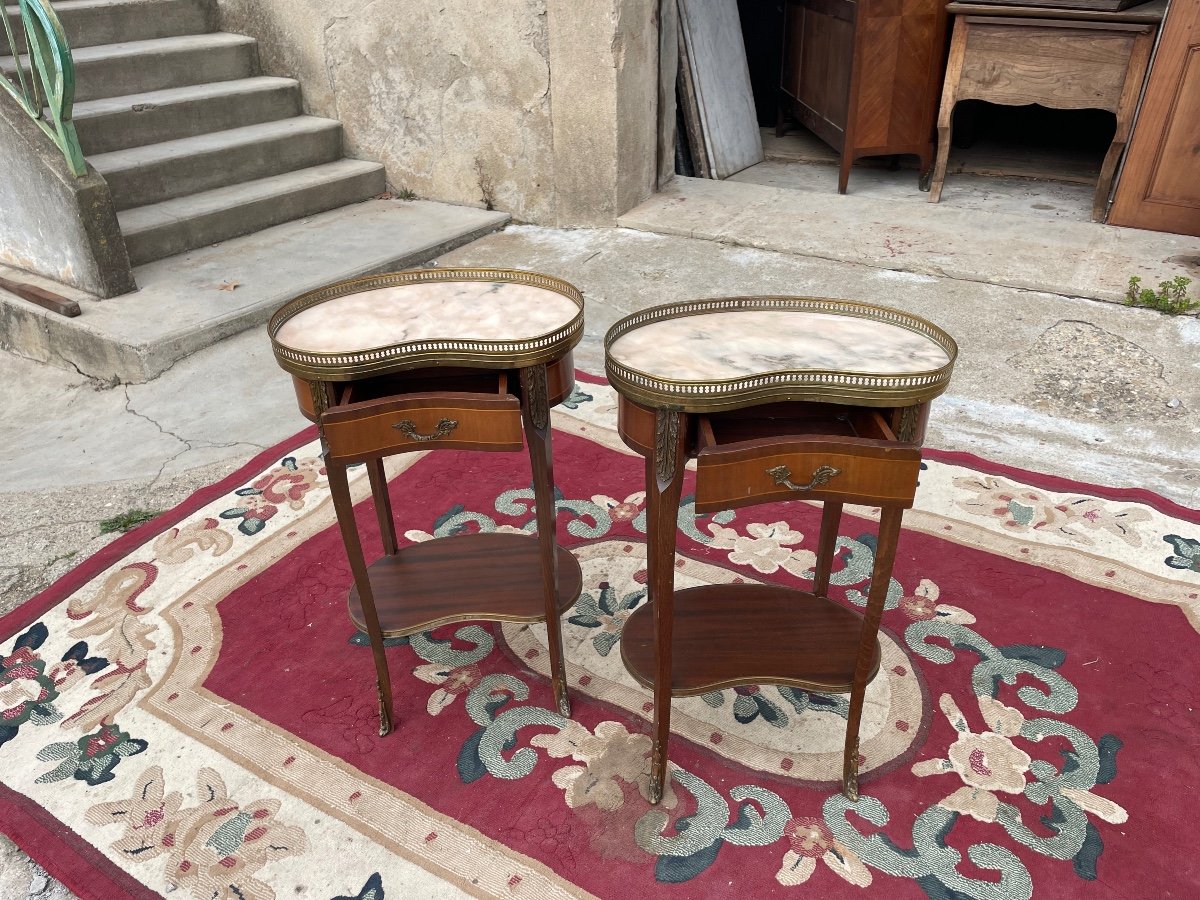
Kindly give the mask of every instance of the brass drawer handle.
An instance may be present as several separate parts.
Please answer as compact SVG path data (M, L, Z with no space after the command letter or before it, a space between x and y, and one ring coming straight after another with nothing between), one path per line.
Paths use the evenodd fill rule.
M772 477L776 485L783 486L794 491L808 491L816 487L827 483L842 472L838 469L827 465L819 466L813 473L810 481L804 485L795 484L790 480L791 474L791 469L783 464L766 470L767 474Z
M457 420L443 418L437 424L432 433L423 435L417 432L415 423L410 420L402 420L392 426L412 440L420 442L426 442L444 438L457 428L459 424Z

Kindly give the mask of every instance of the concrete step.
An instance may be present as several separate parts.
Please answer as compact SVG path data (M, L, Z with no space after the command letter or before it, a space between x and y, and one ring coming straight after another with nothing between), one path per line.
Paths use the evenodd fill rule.
M217 32L216 33L171 37L82 48L73 53L76 73L76 102L190 85L246 78L257 74L257 45L254 39L246 36ZM15 74L17 62L13 57L0 57L0 70L10 76ZM27 58L21 57L22 66L28 67Z
M343 158L334 162L125 210L118 217L131 263L135 266L348 204L382 193L385 189L384 168L376 163Z
M0 347L106 381L145 382L194 352L248 328L261 326L283 302L301 293L339 280L417 266L504 226L507 214L425 201L373 200L350 205L138 267L135 271L139 291L102 302L43 280L44 286L78 300L84 312L74 319L64 318L0 290ZM259 352L270 355L269 344L264 332Z
M106 44L212 32L217 28L217 12L214 0L62 0L52 5L65 30L71 50ZM5 7L15 35L23 42L23 33L18 5L13 4Z
M300 87L294 79L258 76L250 78L196 85L88 101L75 104L73 117L83 150L89 156L157 143L173 141L213 131L221 131L298 116L302 111Z
M337 121L317 117L300 116L97 155L88 158L88 162L104 176L109 185L118 211L158 203L175 198L332 162L342 157L342 129Z

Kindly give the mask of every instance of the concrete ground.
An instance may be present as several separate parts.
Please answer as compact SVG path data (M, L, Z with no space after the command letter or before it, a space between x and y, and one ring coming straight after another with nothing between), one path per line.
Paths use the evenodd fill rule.
M1145 486L1186 505L1200 506L1200 360L1200 321L1078 298L624 229L564 230L516 225L442 256L440 265L495 265L536 269L563 276L584 290L587 304L587 335L576 355L578 366L597 373L603 370L602 335L617 318L647 306L687 298L744 294L798 294L851 298L901 308L930 319L956 337L961 351L949 391L935 403L928 445L970 451L1018 466L1119 486ZM303 427L288 378L277 368L263 329L253 329L193 354L149 383L113 385L9 354L0 354L0 397L7 419L0 441L7 476L0 488L0 613L12 609L112 538L99 533L99 522L132 509L166 509Z
M597 373L603 370L602 336L614 320L637 309L678 299L749 294L798 294L851 298L900 308L927 317L956 337L961 349L950 390L935 403L927 446L973 452L1006 463L1096 483L1148 487L1184 505L1200 506L1200 321L1069 296L912 271L909 259L892 269L878 259L836 260L629 229L561 230L516 225L441 256L440 265L497 265L541 270L564 277L582 289L587 301L587 335L576 356L578 366ZM146 384L106 384L44 364L0 353L0 402L7 413L0 446L6 477L0 488L0 614L20 604L116 536L101 534L100 522L133 509L165 510L304 426L288 379L275 363L264 330L258 327L197 352ZM0 898L61 891L0 837ZM1046 282L1064 277L1047 259ZM1177 246L1176 239L1161 235L1163 246Z

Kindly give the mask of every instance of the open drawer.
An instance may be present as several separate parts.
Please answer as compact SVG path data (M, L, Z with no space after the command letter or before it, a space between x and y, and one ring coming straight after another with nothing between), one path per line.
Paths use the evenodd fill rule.
M704 514L748 505L792 499L807 499L910 507L914 497L921 459L918 445L898 441L889 423L889 410L810 403L789 403L768 405L698 417L696 441L697 453L696 512Z
M437 377L390 376L332 385L335 402L324 414L321 421L331 460L346 463L403 452L441 448L498 451L515 451L523 448L520 399L509 390L509 376L506 372L442 370Z

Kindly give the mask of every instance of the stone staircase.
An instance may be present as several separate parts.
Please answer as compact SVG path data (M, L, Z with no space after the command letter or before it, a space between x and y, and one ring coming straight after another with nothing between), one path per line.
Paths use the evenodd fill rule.
M304 115L300 86L294 79L261 75L255 39L218 31L216 0L59 0L53 4L69 37L76 68L75 124L86 159L108 182L138 289L106 300L23 271L0 268L0 274L76 301L82 315L68 319L0 289L0 349L77 371L103 381L146 382L187 356L246 329L261 326L280 304L302 292L339 280L423 265L443 253L505 226L506 213L419 200L396 199L387 194L382 165L343 157L342 129L337 121ZM15 61L0 57L0 68L13 72ZM8 6L10 22L17 18L16 6Z
M109 183L132 265L138 265L369 198L385 191L384 168L376 163L342 157L342 128L337 121L304 115L297 81L260 75L255 39L217 31L216 0L64 0L54 4L72 47L76 69L75 122L85 158ZM0 69L16 71L13 57L3 57ZM19 25L16 6L8 7L9 20Z

